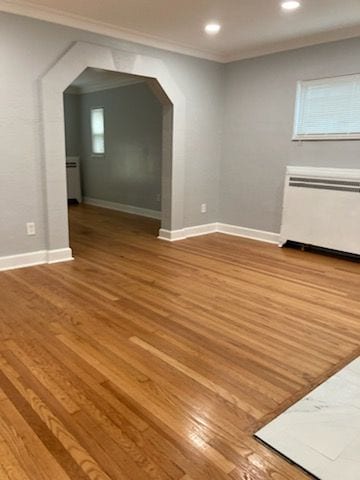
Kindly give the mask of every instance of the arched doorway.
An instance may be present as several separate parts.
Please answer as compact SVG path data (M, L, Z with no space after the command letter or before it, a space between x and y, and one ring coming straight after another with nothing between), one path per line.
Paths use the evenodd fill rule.
M72 259L72 254L69 244L68 219L66 195L65 146L64 129L63 92L71 82L89 67L142 76L152 79L153 90L163 105L163 131L162 210L161 229L166 230L178 230L183 228L184 214L184 165L185 143L185 99L163 62L159 59L86 43L78 42L69 49L45 75L41 80L44 151L44 166L47 248L58 261Z

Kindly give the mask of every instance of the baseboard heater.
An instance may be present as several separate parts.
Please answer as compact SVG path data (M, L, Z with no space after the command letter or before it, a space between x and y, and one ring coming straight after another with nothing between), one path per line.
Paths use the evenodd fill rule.
M318 247L327 251L339 252L359 256L360 252L360 169L315 168L311 167L287 167L286 172L280 241L280 245L284 246L287 242L313 247Z

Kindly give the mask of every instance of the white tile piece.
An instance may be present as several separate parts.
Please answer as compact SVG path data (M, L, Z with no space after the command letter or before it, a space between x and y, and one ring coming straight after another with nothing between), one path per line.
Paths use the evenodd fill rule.
M256 437L260 439L295 463L321 480L360 480L360 357L343 369L256 433Z
M357 373L360 375L360 358L358 358L358 359L351 363L349 367L349 368L352 372Z

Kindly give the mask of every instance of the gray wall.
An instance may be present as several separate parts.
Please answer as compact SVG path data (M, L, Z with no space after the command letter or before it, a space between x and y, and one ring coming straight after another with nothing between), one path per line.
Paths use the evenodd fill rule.
M218 216L218 197L221 144L221 121L223 66L217 63L164 51L19 16L0 13L0 97L2 108L0 114L0 183L0 256L10 255L46 249L44 222L45 217L43 146L41 123L41 104L39 80L76 41L83 41L128 51L146 54L163 60L186 100L186 107L185 186L185 226L214 222ZM37 236L27 236L25 224L32 221L36 223ZM200 203L208 203L208 214L200 214Z
M152 210L160 211L161 204L157 197L161 192L162 121L162 106L155 96L150 90L146 83L142 83L104 91L80 95L81 125L81 159L84 196ZM105 121L105 157L91 156L90 110L95 107L104 107Z
M69 48L77 40L150 55L161 59L166 65L186 99L185 200L185 227L218 221L275 232L279 231L284 169L287 164L353 167L359 167L359 141L305 142L301 145L291 142L296 80L360 72L360 38L312 47L225 65L147 47L23 17L1 13L0 18L0 142L0 256L43 250L46 246L44 226L45 215L43 145L39 80ZM25 222L36 222L37 236L26 236ZM208 203L208 214L200 214L201 203Z
M286 165L338 167L360 168L360 141L318 141L297 143L291 141L292 134L297 80L308 79L347 74L360 72L360 38L339 42L315 46L233 63L226 65L224 89L225 94L223 151L221 169L220 208L220 221L231 224L274 232L279 232L280 227L284 174Z
M65 128L66 152L66 156L80 156L81 150L81 126L80 103L81 98L80 95L72 94L64 94L64 106Z

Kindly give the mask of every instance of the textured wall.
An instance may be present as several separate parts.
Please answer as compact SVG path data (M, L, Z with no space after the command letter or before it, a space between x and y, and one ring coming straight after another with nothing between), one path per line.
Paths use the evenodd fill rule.
M161 194L162 119L162 106L146 84L142 83L104 91L80 95L81 127L81 159L84 196L159 211L161 206L157 196ZM104 107L105 117L105 157L91 156L90 109L96 107Z
M3 207L0 211L0 256L46 249L45 226L45 211L43 147L41 120L40 79L77 40L137 53L148 54L163 61L186 99L185 166L185 199L184 226L217 221L219 168L221 148L221 118L223 66L216 63L129 43L90 33L18 16L0 13L0 98L2 107L0 115L0 150L2 161L0 165L0 202ZM36 222L37 236L26 236L25 222ZM208 203L208 214L200 214L200 204ZM62 239L58 248L62 246Z
M292 136L296 89L296 81L304 79L312 79L360 72L360 38L345 41L315 46L233 63L226 66L224 89L225 93L224 130L220 200L220 221L231 224L274 232L279 232L280 228L284 175L286 165L360 168L360 141L318 141L297 143L291 141Z

